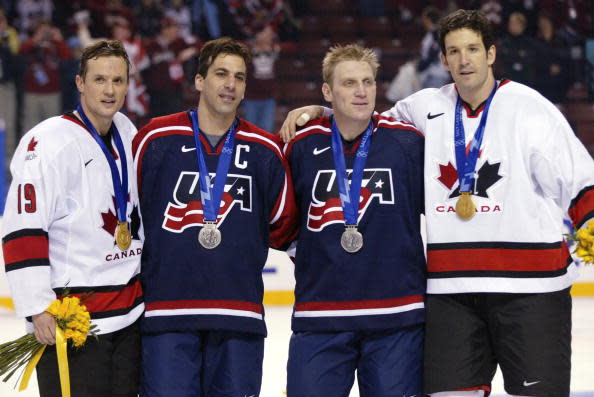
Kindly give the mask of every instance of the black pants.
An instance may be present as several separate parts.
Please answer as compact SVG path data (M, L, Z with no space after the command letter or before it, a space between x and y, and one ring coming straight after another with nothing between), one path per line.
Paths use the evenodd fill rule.
M140 339L138 322L137 322L121 330L111 333L98 336L98 340L90 336L83 347L77 348L68 347L68 359L72 397L134 397L138 396L140 365ZM48 346L42 356L36 368L39 387L40 397L61 397L61 391L57 359L55 346Z

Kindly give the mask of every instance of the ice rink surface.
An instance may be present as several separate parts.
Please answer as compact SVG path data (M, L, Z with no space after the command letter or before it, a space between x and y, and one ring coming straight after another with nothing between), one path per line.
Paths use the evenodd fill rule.
M594 397L594 298L586 298L581 297L573 299L573 357L572 378L571 383L572 397ZM291 308L287 306L266 306L266 317L269 333L266 343L264 363L264 374L261 397L285 397L286 365L290 333L290 322ZM22 320L15 318L11 311L0 308L0 342L6 342L24 334L24 324ZM0 383L0 397L31 397L38 396L36 381L32 379L28 389L22 392L17 391L12 380L7 383ZM492 396L506 396L499 371L493 383ZM351 393L351 397L359 396L355 385Z

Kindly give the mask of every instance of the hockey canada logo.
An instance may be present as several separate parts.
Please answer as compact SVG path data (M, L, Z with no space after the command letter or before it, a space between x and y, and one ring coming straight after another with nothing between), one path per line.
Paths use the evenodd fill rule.
M334 170L320 170L317 174L313 185L312 194L312 201L309 208L307 226L310 231L320 231L329 225L336 223L344 223L342 205L339 196L338 185L336 179L336 175ZM363 174L363 178L361 186L358 221L361 220L370 204L374 199L378 200L380 204L394 204L394 195L391 169L388 168L384 169L366 169ZM352 170L348 170L349 183L352 175Z
M475 204L479 213L501 212L501 205L493 203L489 194L488 190L504 177L499 174L501 163L497 162L492 163L486 159L475 174L473 194L475 198ZM439 175L437 179L443 187L447 189L446 203L436 204L434 208L437 213L455 213L455 199L460 195L457 169L450 161L445 165L439 163Z
M173 193L173 202L169 202L164 214L165 216L162 227L166 230L176 233L180 233L188 227L203 225L203 209L200 196L199 179L199 174L196 172L182 172L180 175ZM237 203L241 211L252 212L252 181L251 176L240 175L236 174L229 174L226 181L217 219L219 225L223 223L226 217L235 204ZM215 178L214 174L210 174L211 180L211 184L214 183Z

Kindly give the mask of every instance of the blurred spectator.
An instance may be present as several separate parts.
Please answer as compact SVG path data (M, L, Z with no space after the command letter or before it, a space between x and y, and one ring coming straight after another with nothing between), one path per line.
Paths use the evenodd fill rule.
M90 13L87 6L88 0L70 0L68 1L60 1L54 2L54 10L53 23L57 26L59 26L66 40L72 48L73 46L70 41L72 37L76 37L78 25L77 20L83 17L88 21L90 18ZM78 102L78 90L76 90L77 104ZM74 82L75 76L71 78Z
M276 34L271 26L269 25L256 34L252 44L251 43L252 65L248 69L248 80L245 98L243 102L244 116L246 120L269 132L273 133L276 107L276 101L277 81L275 73L275 64L279 58L280 50L279 44L275 42Z
M571 76L569 72L569 48L567 44L556 32L551 16L546 13L540 13L538 20L538 57L535 87L537 90L553 103L562 103L571 82Z
M521 12L514 12L509 16L508 23L508 35L502 40L501 45L498 49L501 54L502 64L502 76L510 79L533 87L535 79L534 73L537 60L536 57L537 53L535 40L525 34L526 24L526 18Z
M236 25L240 33L244 39L248 39L253 38L256 32L260 31L270 24L276 26L282 10L284 6L284 0L246 0L242 1L236 0L228 0L229 8L234 19Z
M192 4L192 10L193 32L196 36L203 36L203 29L208 36L208 39L215 39L222 36L220 9L219 7L223 5L226 6L226 1L220 0L221 1L211 0L194 0Z
M174 19L164 17L161 22L161 28L159 34L146 47L151 64L144 74L146 84L149 89L151 118L177 112L184 106L182 95L184 79L183 63L192 57L196 52L196 47L187 43L179 34L179 27Z
M515 13L520 13L524 18L524 34L533 37L536 35L536 21L539 10L539 5L537 0L507 0L502 2L503 10L502 14L504 21L509 21L511 15Z
M60 30L47 21L40 21L32 37L23 43L20 51L25 65L24 78L24 93L22 123L24 133L44 119L60 114L62 110L61 92L62 82L60 71L62 61L71 58L71 53L61 34Z
M485 0L479 9L485 14L486 18L490 21L493 26L494 31L497 36L500 36L502 33L502 25L503 19L502 14L503 8L500 1L494 0Z
M135 9L135 13L138 33L145 39L153 38L160 30L160 22L163 17L163 12L160 0L140 0Z
M292 42L296 43L299 39L302 28L302 21L296 14L293 6L290 2L286 2L277 20L277 31L278 39L282 42Z
M0 118L4 121L6 153L12 153L16 145L16 106L17 100L15 86L17 71L17 62L16 58L19 50L19 40L17 31L13 27L9 26L4 11L0 8Z
M40 21L52 21L54 8L52 0L19 0L17 3L18 24L16 26L18 29L22 40L25 40L32 32L34 28L38 25Z
M176 21L178 25L180 30L180 34L186 41L190 42L193 40L192 29L192 19L190 7L187 6L184 2L184 0L171 0L169 6L164 8L164 15Z
M150 65L150 61L146 50L142 42L142 38L138 35L134 35L132 27L125 19L121 18L116 21L112 28L112 38L122 42L131 62L131 66L128 91L124 111L131 120L139 127L143 124L144 118L148 117L150 109L149 106L149 98L146 86L142 78L142 74Z
M109 37L112 33L112 28L116 21L122 18L126 20L134 26L135 24L135 18L132 9L125 5L122 0L87 0L91 15L92 24L89 26L92 34L95 37Z
M422 13L422 20L426 33L422 40L421 45L420 58L417 65L418 77L422 88L439 88L450 81L450 75L448 71L443 65L440 59L440 47L437 28L436 24L440 17L439 12L435 7L426 7Z

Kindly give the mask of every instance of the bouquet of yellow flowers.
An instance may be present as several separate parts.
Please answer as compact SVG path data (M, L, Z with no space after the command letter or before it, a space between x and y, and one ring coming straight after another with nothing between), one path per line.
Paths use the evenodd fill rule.
M56 319L56 343L63 397L69 396L69 382L66 349L67 340L70 339L73 347L81 347L86 341L88 333L95 336L97 331L95 325L90 325L90 314L79 298L67 296L61 299L54 300L46 310ZM29 379L46 346L38 342L34 334L28 334L15 340L0 345L0 376L6 375L1 381L7 382L21 367L26 366L22 375L22 379L19 390L23 390L27 387Z
M594 220L592 220L587 223L585 227L580 228L575 234L570 236L570 240L576 241L575 254L585 263L589 264L594 263Z

